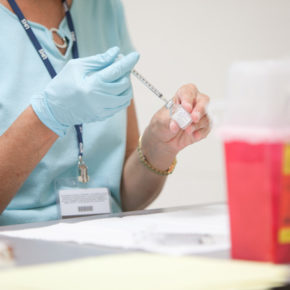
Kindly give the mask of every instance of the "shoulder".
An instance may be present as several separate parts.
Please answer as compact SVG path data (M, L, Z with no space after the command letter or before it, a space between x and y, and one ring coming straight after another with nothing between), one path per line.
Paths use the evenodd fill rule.
M122 2L119 0L73 0L71 9L73 17L81 23L87 23L89 26L93 23L97 25L108 26L112 27L121 25L124 21L124 15Z
M126 23L122 2L119 0L73 0L71 10L75 25L80 45L83 43L84 56L99 52L103 52L108 48L114 46L119 46L123 54L125 54L133 50Z
M72 9L76 12L83 13L81 12L88 11L90 15L94 14L96 17L98 14L117 13L123 10L123 6L121 1L119 0L85 0L87 1L81 0L73 0L72 5Z

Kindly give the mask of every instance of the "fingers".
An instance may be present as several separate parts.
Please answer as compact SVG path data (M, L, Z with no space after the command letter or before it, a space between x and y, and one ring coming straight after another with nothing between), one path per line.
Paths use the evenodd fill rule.
M200 93L195 85L191 84L188 84L183 86L178 90L176 96L178 104L179 102L183 107L183 108L187 110L191 115L194 123L197 123L206 113L206 108L209 102L209 98L207 95Z
M188 84L181 87L177 92L175 98L176 102L182 105L183 108L190 113L193 123L186 128L185 131L187 135L192 136L193 132L203 128L206 128L210 126L209 118L206 114L206 108L209 102L209 97L199 92L195 85L191 84ZM177 123L171 120L169 126L171 132L177 134L179 130Z
M189 84L183 86L177 91L176 96L178 103L180 103L183 107L185 109L190 113L192 112L193 107L196 103L196 99L198 94L198 91L194 84Z
M105 92L110 92L111 96L112 95L118 96L121 95L127 90L130 88L131 88L131 82L129 76L126 76L112 83L102 82L102 91Z
M207 111L207 106L209 102L209 98L207 95L200 93L198 93L196 101L196 105L195 105L191 114L194 123L197 123L206 115Z
M109 49L104 53L102 54L97 54L92 56L86 57L81 59L83 63L88 71L101 70L99 69L104 68L112 64L118 56L120 52L120 48L118 47L113 47Z
M200 129L210 127L211 125L210 119L209 119L208 115L204 115L200 120L198 123L192 124L192 128L193 127L195 131Z
M172 133L175 134L176 134L181 130L176 121L172 120L171 120L169 124L169 128Z
M192 136L193 135L195 141L198 141L205 138L209 134L210 130L210 127L205 127L207 128L203 128L198 130L194 132L193 132Z
M106 105L108 106L104 105L104 107L107 110L113 109L111 110L119 109L126 106L127 107L133 97L132 88L130 87L121 94L117 96L104 94L103 95L104 98L110 98L110 102Z
M119 60L115 62L111 65L102 70L99 75L103 81L108 82L113 82L119 79L129 73L134 67L138 61L139 59L139 54L136 52L132 52Z
M210 131L211 126L211 122L208 116L206 115L204 115L200 120L198 123L193 123L189 126L185 130L188 135L192 135L197 131L202 130L200 129L205 129L209 128Z

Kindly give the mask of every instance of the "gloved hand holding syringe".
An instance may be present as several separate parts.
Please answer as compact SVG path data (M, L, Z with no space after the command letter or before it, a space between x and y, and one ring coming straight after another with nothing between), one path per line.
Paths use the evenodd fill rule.
M138 79L149 89L157 96L163 101L165 102L165 107L169 110L170 114L172 120L176 121L180 128L182 129L186 129L186 127L192 123L192 119L190 114L179 104L176 104L173 99L169 100L167 100L161 92L157 89L149 82L138 72L134 69L131 71L134 76Z

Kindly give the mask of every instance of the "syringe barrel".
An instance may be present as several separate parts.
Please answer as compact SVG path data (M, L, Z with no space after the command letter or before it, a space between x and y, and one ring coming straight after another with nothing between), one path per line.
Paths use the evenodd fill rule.
M134 69L133 68L132 73L132 74L137 78L149 89L156 95L160 98L162 99L163 95L158 89L157 89L149 82L138 72Z

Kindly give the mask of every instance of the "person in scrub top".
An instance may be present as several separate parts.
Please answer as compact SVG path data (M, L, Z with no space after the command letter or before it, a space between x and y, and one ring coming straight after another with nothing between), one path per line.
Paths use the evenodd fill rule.
M83 150L83 159L88 169L90 179L89 184L93 187L109 187L114 203L113 212L144 209L158 196L166 180L167 175L173 171L177 154L184 148L206 137L210 130L210 121L205 109L210 99L192 84L184 85L178 89L174 97L175 102L179 103L191 114L192 124L183 130L170 118L168 110L164 107L154 114L143 134L140 144L136 114L129 74L137 62L139 57L132 46L127 30L122 5L119 0L67 0L77 40L78 58L74 60L74 35L68 22L63 1L59 0L15 0L28 22L20 22L7 0L0 0L0 120L1 126L0 149L0 225L51 220L58 218L56 181L74 176L78 165L79 144L75 124L82 124ZM26 32L28 23L43 50L37 52ZM46 56L58 76L52 78L43 62ZM117 60L119 54L125 55L122 59Z

